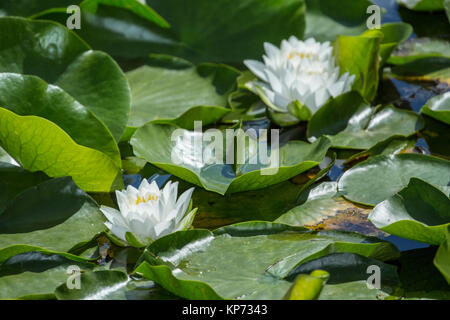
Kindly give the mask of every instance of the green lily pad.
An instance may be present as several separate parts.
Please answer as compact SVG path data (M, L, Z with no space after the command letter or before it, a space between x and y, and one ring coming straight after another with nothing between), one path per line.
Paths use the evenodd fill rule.
M448 227L446 231L446 238L439 248L436 255L434 260L434 264L439 270L446 279L450 286L450 227Z
M445 232L450 224L450 200L447 194L429 184L417 178L411 178L407 187L392 197L378 204L369 215L369 220L378 228L390 234L416 241L437 245L439 245L445 240Z
M186 129L194 129L193 120L201 120L207 125L218 120L231 110L226 110L228 95L234 90L236 79L239 74L237 70L224 65L206 64L196 66L176 58L152 55L149 65L146 65L127 73L132 95L132 104L130 116L128 123L128 127L140 127L148 122L155 120L187 125ZM161 65L151 65L157 63Z
M431 81L438 80L442 82L450 83L450 46L449 41L437 39L420 38L406 42L400 46L398 51L389 58L388 62L395 65L391 69L392 74L396 77L408 80Z
M33 186L28 186L9 199L0 214L0 248L21 244L41 247L56 251L68 251L81 243L88 242L96 235L105 230L104 224L105 219L89 196L76 186L69 177L36 182ZM27 177L35 177L30 173Z
M338 188L344 195L347 199L358 203L370 205L376 205L394 195L407 186L411 178L415 177L430 183L435 186L448 186L450 182L450 162L436 157L417 154L399 154L391 156L377 156L369 159L353 167L344 173L338 182Z
M428 248L411 250L403 252L398 260L400 281L401 281L403 291L399 292L394 296L409 300L450 300L450 287L443 276L433 263L433 259L435 258L437 249L436 247L430 247Z
M408 8L409 9L419 11L431 11L442 10L444 9L443 4L443 0L398 0L398 3Z
M90 51L90 47L74 33L63 26L50 21L37 21L15 17L2 17L0 21L0 36L2 40L0 44L0 72L25 74L37 76L49 83L57 86L62 89L95 115L107 126L115 140L119 140L125 128L130 107L130 97L129 88L125 76L115 61L105 53L94 51ZM30 97L26 97L30 104L36 104L35 100ZM0 85L4 85L2 80Z
M449 21L450 23L450 0L444 0L444 4L445 10Z
M314 233L301 228L289 227L285 225L261 222L250 222L221 228L212 233L205 230L198 230L176 233L155 242L147 248L143 255L144 262L136 269L136 273L156 282L169 291L182 297L190 299L281 299L292 285L284 279L295 267L309 260L337 252L350 252L376 259L387 259L397 256L397 251L391 244L351 233L326 232Z
M15 165L9 164L11 163L0 162L0 188L2 191L0 195L0 213L4 210L9 201L25 190L29 188L47 180L49 178L41 172L32 173L22 168Z
M81 272L85 272L92 269L96 266L85 259L69 254L52 251L32 246L19 245L0 250L0 299L10 299L14 298L31 299L38 299L41 297L51 297L56 287L62 283L67 281L69 276L68 272L69 268L78 267Z
M438 120L450 125L450 91L445 93L434 97L429 100L426 105L421 108L421 113L425 114Z
M338 35L359 35L367 29L367 8L374 4L368 0L342 0L338 2L333 0L306 0L306 25L305 38L313 37L319 41L334 41Z
M84 0L80 6L83 10L94 13L98 10L98 5L108 5L120 8L126 9L143 18L149 21L153 22L162 27L169 27L169 25L160 15L147 5L138 0Z
M4 15L13 16L31 16L39 12L46 10L50 8L62 7L66 8L71 5L77 5L83 0L3 0L0 5L0 16Z
M330 275L318 298L320 300L372 300L381 299L395 292L396 288L400 285L396 267L379 261L351 253L334 253L305 263L292 270L287 279L292 279L295 275L307 273L311 270L318 269L327 271ZM378 267L380 272L380 288L369 288L367 285L367 279L371 276L372 272L367 272L368 268L374 266Z
M406 41L411 35L413 31L412 26L406 23L387 23L382 25L380 29L369 30L362 35L370 36L371 34L375 34L378 30L383 33L383 38L380 45L380 52L379 52L383 65L388 60L394 50L395 50L399 43Z
M350 163L353 161L368 157L373 157L379 155L393 155L401 153L408 149L414 148L417 140L412 137L408 138L401 136L395 135L391 137L378 143L372 147L366 150L360 152L351 156L347 159L346 163Z
M358 91L366 101L372 101L375 97L378 89L380 60L379 56L381 43L384 35L381 31L376 30L368 34L364 34L360 36L345 36L339 35L336 40L335 45L335 53L337 60L342 72L348 72L356 76L353 84L352 89Z
M60 177L71 176L77 185L85 191L100 192L107 192L123 186L120 168L106 155L99 151L76 144L66 133L53 123L43 118L34 116L19 116L6 109L0 108L0 145L28 171L42 171L51 177Z
M337 182L324 182L309 190L308 197L305 202L290 209L277 218L274 222L294 226L302 226L315 230L341 230L358 232L368 236L385 236L385 234L376 228L367 220L370 210L364 207L355 205L343 198L337 190Z
M254 155L246 143L244 152L235 152L233 161L236 165L226 164L225 159L207 158L203 159L198 152L193 152L195 144L193 137L202 138L199 132L189 131L167 125L159 125L150 123L138 129L130 141L136 156L143 158L152 164L186 181L203 187L207 190L216 192L221 194L260 189L289 179L319 164L323 159L329 147L329 142L326 138L320 139L312 144L299 141L291 141L277 149L280 162L264 165L260 160L254 165L249 159ZM203 145L204 150L210 150L209 143L205 141ZM174 132L184 139L172 139ZM224 147L223 158L227 152L232 152ZM238 159L238 153L243 154L245 158ZM224 141L218 141L225 145L230 146ZM172 161L182 162L177 164ZM222 160L222 164L216 163Z
M119 150L115 141L109 131L101 121L84 106L75 100L63 90L58 87L50 85L38 77L22 75L14 73L0 73L0 105L20 116L37 116L51 121L65 131L78 144L90 148L98 150L109 156L116 165L120 166L120 157Z
M393 55L391 55L388 61L391 64L399 65L403 64L417 60L427 58L450 58L450 46L447 41L441 39L431 38L419 38L417 39L412 39L406 42L402 43Z
M207 0L149 0L146 4L154 9L171 27L163 26L139 16L127 9L109 5L104 1L98 6L95 13L82 9L83 27L76 32L94 48L105 51L115 56L130 58L147 57L149 53L158 53L179 56L195 63L207 62L220 62L241 65L244 59L255 59L263 54L263 42L278 43L292 35L303 38L305 23L304 19L305 5L303 0L243 0L238 6L226 0L211 1ZM39 17L63 22L68 16L64 13L52 13ZM271 25L270 31L265 27Z
M330 139L333 147L337 148L360 149L367 149L373 147L378 143L391 137L399 135L407 137L412 135L423 128L423 121L420 116L411 111L398 109L393 106L387 106L383 108L373 108L365 103L359 94L355 92L350 92L331 100L316 112L313 116L308 125L307 135L310 140L314 140L324 135Z
M87 272L82 274L80 279L82 286L80 290L70 290L65 283L59 286L55 291L56 297L60 300L172 300L177 298L163 289L156 286L152 281L143 281L131 280L126 273L118 270L100 270L102 271Z

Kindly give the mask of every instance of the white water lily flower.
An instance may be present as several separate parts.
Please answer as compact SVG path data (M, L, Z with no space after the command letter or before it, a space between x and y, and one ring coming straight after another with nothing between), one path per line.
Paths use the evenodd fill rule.
M105 224L115 236L122 240L127 241L126 235L129 231L141 244L148 245L153 241L168 234L178 231L188 229L192 224L196 210L187 213L190 201L194 188L191 188L183 193L177 200L178 182L173 183L169 181L164 188L160 189L154 180L150 185L145 178L137 189L132 186L128 186L126 190L120 191L116 191L117 200L120 211L103 205L100 209L108 220Z
M336 97L351 90L355 77L347 72L341 76L333 54L333 50L329 42L321 43L312 38L305 41L298 40L294 35L287 40L283 40L280 49L269 43L264 44L266 55L263 56L264 63L254 60L247 60L243 62L262 82L255 82L250 84L250 88L260 88L264 96L281 111L287 112L289 104L296 100L307 106L313 114L332 97Z

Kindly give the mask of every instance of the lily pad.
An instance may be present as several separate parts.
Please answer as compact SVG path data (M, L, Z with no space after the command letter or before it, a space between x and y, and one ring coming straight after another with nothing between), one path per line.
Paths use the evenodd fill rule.
M344 195L347 199L358 203L370 205L375 205L389 198L407 186L411 178L415 177L425 181L435 186L448 186L450 182L450 162L436 157L418 154L399 154L391 156L377 156L369 159L353 167L344 173L338 182L338 188Z
M68 251L81 243L86 243L105 229L104 223L105 219L89 196L76 186L70 178L66 177L38 182L25 188L9 199L0 214L0 248L16 245L25 245L36 246L56 251ZM36 177L28 173L28 177Z
M399 264L399 274L402 285L402 291L395 295L403 299L414 300L450 300L450 287L444 277L434 265L433 260L436 255L437 247L430 247L428 248L405 251L398 260Z
M140 281L130 279L126 273L118 270L100 270L102 271L87 272L82 274L79 282L83 284L80 290L70 290L65 283L59 286L55 291L56 297L60 300L173 300L178 298L161 288L157 286L151 281Z
M347 159L346 163L359 160L363 158L372 157L379 155L393 155L401 153L406 150L414 148L416 141L413 137L407 138L403 136L396 136L396 135L389 138L378 143L372 147L366 150L360 152L351 156Z
M440 245L445 239L445 233L450 223L450 200L447 194L420 179L412 178L407 187L392 197L378 204L369 215L369 220L378 228L390 234L416 241L427 243L435 245Z
M109 5L102 0L95 13L82 9L83 27L76 32L94 48L105 51L115 56L130 58L147 57L149 53L171 54L198 63L207 61L241 65L244 59L255 59L263 54L263 42L278 43L292 35L303 37L305 25L304 17L305 5L303 0L244 0L238 5L225 0L210 1L206 0L148 0L146 4L155 10L171 27L146 20L127 9ZM55 14L50 13L39 18L52 19L62 22L68 17L65 13ZM270 31L265 27L270 24Z
M275 163L277 159L270 164L264 165L261 160L254 164L248 159L253 159L249 153L255 151L250 150L249 144L245 142L245 150L239 150L233 155L237 158L232 159L234 164L226 164L225 158L219 158L213 153L218 151L211 148L210 143L203 141L201 132L189 131L167 125L159 125L150 123L138 129L130 141L136 156L143 158L152 164L186 181L203 187L207 190L216 192L221 194L260 189L289 179L317 165L323 160L330 144L326 138L320 139L312 144L299 141L291 141L277 149L279 157L279 163ZM224 157L226 152L232 152L227 148L232 144L219 139L220 146L224 150L222 156ZM205 151L195 151L196 139L199 139ZM184 139L173 139L174 132L179 137ZM226 140L225 133L218 138ZM244 156L240 161L238 158L238 153ZM268 149L271 154L275 151ZM235 134L235 130L230 133Z
M340 66L342 72L348 72L353 75L355 75L355 79L353 83L352 89L358 91L366 101L372 101L375 97L377 92L379 79L380 55L380 48L384 34L380 31L376 30L368 34L364 34L360 36L347 36L339 35L336 40L335 45L335 53L338 65Z
M413 31L412 26L406 23L387 23L382 25L380 29L376 29L366 31L363 35L367 35L368 36L377 32L377 30L381 31L383 34L383 38L380 45L380 52L379 52L383 65L388 60L394 50L395 50L399 43L406 41L411 35Z
M401 44L393 55L391 55L388 61L389 63L397 65L403 64L417 60L427 58L450 58L450 46L446 40L435 38L420 38L416 39L412 39L408 41Z
M450 227L448 227L446 231L446 238L439 248L435 257L434 262L435 266L439 269L442 274L446 279L450 286Z
M450 125L450 91L440 95L436 96L430 99L425 106L422 107L421 111L422 113L434 118L447 124Z
M90 51L90 47L74 33L63 26L51 21L37 21L15 17L2 17L0 21L0 36L3 40L0 44L0 72L25 74L37 76L49 83L55 85L64 90L101 120L107 126L114 138L118 141L125 128L130 107L130 97L129 88L125 76L115 61L105 53L94 51ZM29 104L36 104L35 100L31 97L27 97ZM4 85L1 80L0 85Z
M41 172L32 173L22 168L15 165L9 164L11 163L0 162L0 188L2 191L0 195L0 213L4 210L9 201L28 188L45 181L49 179L46 175Z
M106 155L99 151L78 145L62 130L58 126L46 119L34 116L19 116L6 109L0 108L0 145L28 171L42 171L51 177L60 177L71 176L77 185L85 191L100 192L106 192L123 186L120 168Z
M406 42L400 46L398 52L392 55L388 62L395 65L390 69L395 77L408 80L431 81L438 80L442 82L450 83L450 46L449 42L445 40L424 38Z
M295 275L307 273L311 270L318 269L326 271L331 275L321 292L318 300L375 300L384 298L395 292L396 288L400 285L396 267L392 265L351 253L334 253L305 263L292 270L287 279L292 279ZM367 284L368 280L372 273L368 273L369 267L379 267L380 284L380 288L369 288Z
M383 108L372 108L370 105L366 104L359 94L354 92L349 92L327 103L314 114L308 125L308 129L307 134L310 142L324 135L330 139L333 147L337 148L360 149L367 149L373 147L378 143L391 137L399 135L407 137L412 135L423 128L423 121L420 116L411 111L398 109L393 106L387 106Z
M306 12L306 25L305 38L313 37L319 41L334 41L338 35L359 35L367 29L367 8L374 4L368 0L342 0L338 2L333 0L306 0L307 11Z
M85 259L69 254L47 250L37 247L20 245L0 250L0 299L7 299L19 298L26 299L36 299L43 296L51 297L55 289L61 283L67 281L69 276L68 272L69 268L78 268L82 273L92 269L96 266Z
M285 225L260 222L250 222L221 228L212 233L205 230L198 230L176 233L155 242L147 248L143 255L144 262L136 269L136 273L156 282L169 291L182 297L190 299L281 299L292 284L284 279L294 268L307 261L337 252L351 252L376 259L387 259L397 256L397 251L391 244L351 233L323 232L317 234L301 228L289 227ZM156 265L158 261L165 264Z
M442 10L444 9L443 4L443 0L398 0L398 3L405 6L409 9L419 11L431 11Z
M367 220L370 210L366 207L355 205L342 197L337 190L337 182L324 182L311 189L305 202L287 211L277 218L274 222L294 226L300 226L309 228L313 230L342 230L358 232L367 236L386 236L383 232L377 229Z
M153 120L164 121L174 121L178 124L190 125L185 129L194 129L193 120L201 120L207 125L218 120L231 110L223 110L228 104L228 96L235 88L236 78L240 75L238 71L225 65L205 64L195 66L185 61L169 57L153 55L147 65L141 67L127 73L132 95L132 106L128 126L137 128Z
M15 16L31 16L37 13L51 8L62 7L66 8L71 5L77 5L83 0L3 0L0 5L0 17L3 10L4 15Z
M116 166L121 166L119 150L115 141L110 132L100 120L84 106L75 100L63 90L56 86L50 85L38 77L32 76L22 75L14 73L0 73L0 105L20 116L37 116L51 121L66 132L78 144L90 148L98 150L109 156Z
M444 4L445 10L449 21L450 23L450 0L444 0Z

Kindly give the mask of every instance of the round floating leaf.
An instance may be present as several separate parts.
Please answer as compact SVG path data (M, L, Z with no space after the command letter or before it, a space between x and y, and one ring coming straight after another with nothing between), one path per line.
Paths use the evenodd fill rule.
M397 296L407 299L440 300L450 300L450 288L444 277L439 271L433 263L433 259L435 258L437 249L436 247L430 247L428 248L404 251L398 260L399 264L399 274L402 285L403 292L399 292Z
M300 186L290 181L286 181L281 183L273 185L263 189L222 195L199 188L197 188L193 195L193 203L199 208L193 225L197 228L203 228L208 229L221 227L233 223L255 220L272 221L277 218L284 212L295 206L299 191Z
M81 4L81 8L84 10L95 13L97 10L99 5L108 5L120 8L126 9L143 18L149 21L153 22L162 27L169 27L169 24L151 8L147 5L141 1L137 0L84 0Z
M446 279L450 286L450 227L448 227L446 231L446 238L439 248L439 249L434 260L435 265Z
M412 39L406 42L402 43L393 55L389 58L388 62L392 64L399 65L403 64L417 60L427 58L450 58L450 47L447 41L441 39L425 38L419 38L417 39Z
M409 41L400 46L398 51L390 57L388 62L394 64L391 70L394 76L403 79L410 80L433 81L438 80L442 82L450 83L450 44L446 40L422 38Z
M434 118L447 124L450 125L450 91L440 95L436 96L430 99L427 103L421 110L422 113Z
M115 141L108 130L102 122L84 106L75 100L63 90L56 86L50 85L38 77L9 73L0 73L0 105L20 116L37 116L53 122L66 132L77 144L94 149L98 150L109 156L116 165L120 167L120 157L119 150Z
M398 4L399 3L409 9L419 11L431 11L442 10L444 9L443 4L443 0L398 0Z
M337 183L333 182L325 182L315 187L310 190L306 202L287 211L277 218L274 222L286 224L292 226L303 226L315 230L337 230L354 231L369 236L384 236L385 234L374 227L367 219L369 212L367 208L356 206L350 202L342 198L337 191Z
M263 55L263 42L279 43L293 34L302 39L305 26L304 16L305 5L303 0L243 0L237 5L227 0L210 1L206 0L148 0L147 5L154 9L170 26L169 28L147 20L124 8L109 5L104 1L99 5L95 13L85 10L82 5L82 15L83 27L76 32L96 49L105 51L115 56L130 58L147 57L149 53L158 53L175 55L197 63L204 62L221 62L241 65L244 59L255 59ZM65 13L40 16L46 19L55 19L61 22L68 18ZM266 25L272 25L269 30Z
M88 242L96 235L105 230L104 219L97 206L84 192L77 187L70 178L66 177L46 181L38 183L23 190L9 200L0 214L0 248L11 246L18 244L37 246L57 251L68 251L80 243Z
M382 60L382 64L386 63L386 62L399 43L407 40L411 35L413 31L412 26L406 23L387 23L382 25L380 29L374 29L366 31L363 35L369 36L372 34L376 34L377 30L381 31L384 35L380 45L380 51L379 53Z
M353 155L347 159L346 163L350 163L353 161L368 157L373 157L379 155L393 155L401 153L406 150L414 148L416 141L414 137L406 138L402 136L393 136L389 138L378 143L369 149L365 150Z
M450 0L444 0L444 5L446 12L449 22L450 22Z
M313 37L319 41L334 41L338 35L359 35L367 29L367 8L373 4L370 0L343 0L339 1L331 0L306 0L307 11L306 12L306 25L305 38Z
M373 108L366 104L358 93L354 92L350 92L331 100L315 113L309 123L307 134L309 138L313 140L324 135L330 139L333 147L339 148L358 149L368 149L380 142L396 135L406 136L411 136L423 128L423 121L421 117L412 111L398 109L392 106L387 106L383 108Z
M352 88L360 93L365 100L371 102L375 97L377 92L379 79L380 53L380 46L384 34L380 31L375 31L367 35L357 36L338 36L335 45L335 53L337 60L342 72L348 72L355 76Z
M232 138L227 140L225 131L214 131L221 135L215 139L219 139L217 147L211 147L211 142L203 141L201 132L188 131L167 125L159 125L150 123L138 129L131 140L134 152L139 157L143 158L154 165L184 180L203 187L207 190L216 192L221 194L260 189L289 179L319 164L323 159L329 147L329 142L326 138L320 139L312 144L299 141L291 141L277 149L278 153L277 159L267 159L269 164L264 164L260 156L257 160L259 151L250 147L249 136L245 137L240 141L246 141L244 149L233 152L233 145L237 150L238 140L234 138L237 131L231 130ZM225 162L225 157L231 155L235 158ZM270 155L265 156L271 157L273 151L268 147ZM220 157L217 149L221 149L223 153ZM202 146L202 150L197 150L197 145Z
M227 105L228 96L235 88L236 79L239 74L237 70L223 65L203 64L196 66L178 59L161 56L152 56L149 64L127 73L132 95L132 107L128 127L139 127L153 120L169 122L170 121L180 124L188 125L187 129L194 129L193 120L201 120L207 125L220 119L228 110L223 110ZM207 106L212 106L209 110Z
M15 16L30 16L45 10L52 8L66 8L71 5L75 5L79 4L83 0L3 0L0 4L0 17L2 14L2 10L4 13L4 15Z
M0 162L0 190L2 191L0 194L0 212L2 212L10 201L19 194L25 190L42 182L43 182L49 178L41 172L32 173L23 169L19 167L8 163Z
M121 172L119 167L115 165L109 157L99 151L76 144L66 133L53 123L43 118L32 116L19 116L8 110L0 108L0 145L28 171L42 171L51 177L58 177L71 176L77 185L85 191L100 192L106 192L122 187Z
M289 227L285 225L261 222L251 222L224 227L212 233L205 230L198 230L176 233L160 239L147 248L143 256L144 262L137 268L136 273L156 282L169 291L182 297L190 299L281 299L292 285L284 279L295 267L311 259L321 257L333 252L352 252L368 257L386 259L395 257L398 253L391 244L351 233L323 232L317 234L301 228ZM177 272L172 272L171 268L177 268Z
M371 205L376 205L394 195L405 187L409 182L410 178L415 177L437 186L448 186L450 182L450 162L439 158L418 154L400 154L392 156L377 156L369 159L357 165L345 172L338 182L338 187L347 199L359 203Z
M69 271L78 269L81 273L92 269L96 266L85 259L69 254L46 250L38 247L22 245L15 246L0 250L0 299L9 299L13 298L34 299L44 296L50 296L58 285L67 281L70 275Z
M329 273L330 277L326 283L319 297L319 300L374 300L379 299L393 293L399 284L399 280L396 267L382 262L355 254L349 253L335 253L302 264L291 271L287 279L291 279L298 274L308 273L312 270L320 269ZM371 288L367 287L368 279L373 272L368 272L369 268L378 267L380 279L380 288Z
M115 139L119 140L125 128L130 107L130 92L125 76L115 61L105 53L90 50L89 46L74 33L63 26L50 21L37 21L14 17L2 17L0 21L0 36L2 40L0 44L0 72L25 74L38 76L47 82L58 86L69 94L106 124ZM34 100L29 97L29 103L33 104Z
M392 197L378 204L369 215L369 220L378 228L390 234L416 241L438 245L444 241L447 228L450 224L450 200L448 196L438 189L420 179L412 178L407 187Z
M177 298L160 287L156 287L154 283L150 281L139 281L131 280L124 272L117 270L104 270L99 271L83 273L80 278L80 283L82 283L80 290L69 289L65 283L59 286L55 291L56 297L60 300L172 300Z

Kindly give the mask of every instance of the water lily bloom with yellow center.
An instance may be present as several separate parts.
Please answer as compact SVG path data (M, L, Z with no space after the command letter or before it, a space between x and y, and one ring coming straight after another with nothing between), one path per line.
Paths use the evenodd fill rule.
M308 107L311 113L315 112L332 97L336 97L351 90L355 77L347 72L342 75L333 55L333 49L328 42L323 43L317 42L312 38L305 41L298 40L294 35L287 40L283 40L280 49L269 43L264 44L266 55L263 56L264 63L254 60L244 60L245 65L261 80L250 84L251 88L260 88L264 97L280 111L287 112L289 104L296 100Z
M145 178L137 189L132 186L128 186L126 190L120 191L116 191L117 200L120 211L103 205L100 209L108 220L105 224L115 236L124 241L129 242L130 236L133 236L140 244L147 245L159 238L174 232L189 229L195 217L196 209L187 213L194 188L185 191L177 200L178 182L173 183L169 181L164 188L160 189L154 180L151 184Z

